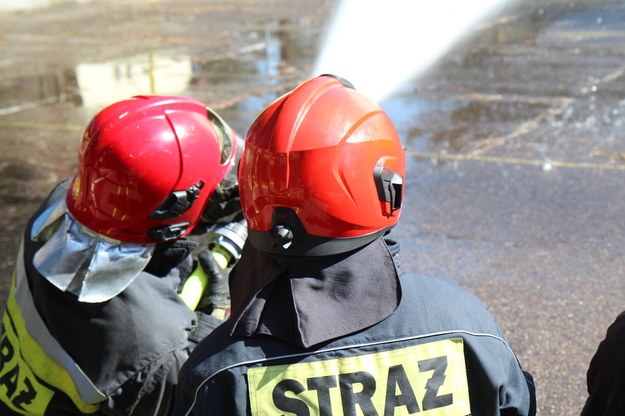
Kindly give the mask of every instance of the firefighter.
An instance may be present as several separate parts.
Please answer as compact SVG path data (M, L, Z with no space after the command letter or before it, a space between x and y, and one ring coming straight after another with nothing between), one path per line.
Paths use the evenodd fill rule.
M215 206L224 206L223 194L232 194L237 184L233 174L238 146L235 133L219 116L199 101L185 97L139 96L112 104L101 111L91 120L81 140L77 175L59 183L31 219L23 236L4 316L0 352L0 415L164 415L168 413L179 369L198 340L221 322L206 310L194 312L178 294L195 267L191 254L198 244L186 237L201 221L206 211L215 219ZM225 295L208 291L207 295Z
M405 185L405 151L389 118L382 110L339 77L324 75L308 80L267 107L250 127L239 169L240 198L249 233L241 259L230 274L232 313L229 319L200 343L182 368L175 396L174 416L215 414L224 415L388 415L401 414L456 415L530 415L535 413L532 375L524 372L503 333L483 303L451 281L399 271L399 246L387 235L400 216Z

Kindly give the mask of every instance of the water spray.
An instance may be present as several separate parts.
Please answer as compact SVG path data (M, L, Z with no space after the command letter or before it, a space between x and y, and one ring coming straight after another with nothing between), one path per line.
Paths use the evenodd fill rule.
M510 0L342 0L323 39L318 58L313 68L312 77L326 72L346 78L361 92L376 102L380 102L394 93L406 82L418 77L485 18L499 11Z

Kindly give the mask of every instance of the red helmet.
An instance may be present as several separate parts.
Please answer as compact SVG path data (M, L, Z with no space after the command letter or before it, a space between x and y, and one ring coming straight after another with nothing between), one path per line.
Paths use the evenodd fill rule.
M398 134L388 117L381 108L358 92L345 80L328 74L309 80L268 106L253 123L247 135L245 149L240 163L239 176L241 204L250 230L248 237L256 248L269 252L294 255L326 255L348 251L368 243L395 225L400 215L405 171L405 152Z
M211 194L235 163L236 137L231 128L202 102L184 97L139 96L110 105L100 112L92 119L85 132L80 146L78 170L66 196L68 210L82 225L98 233L113 239L134 243L160 242L179 238L189 233L197 223Z

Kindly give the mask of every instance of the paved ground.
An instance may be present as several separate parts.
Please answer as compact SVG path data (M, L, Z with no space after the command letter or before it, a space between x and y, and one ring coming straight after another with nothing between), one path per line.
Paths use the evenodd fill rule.
M426 274L451 277L483 299L493 311L517 351L521 362L537 378L539 414L578 415L585 397L585 369L608 324L624 307L625 197L625 132L625 7L617 2L533 0L516 2L476 30L419 79L409 83L383 105L399 129L409 151L408 193L401 223L394 232L403 247L403 267ZM242 135L263 105L308 76L332 1L254 1L133 0L121 2L93 2L0 14L0 173L0 304L4 301L21 229L27 218L54 183L72 173L82 128L99 107L138 92L179 93L202 99L218 109Z

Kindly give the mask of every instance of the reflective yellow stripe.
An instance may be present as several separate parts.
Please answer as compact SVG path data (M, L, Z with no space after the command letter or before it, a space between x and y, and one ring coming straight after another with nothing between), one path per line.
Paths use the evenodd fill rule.
M355 356L285 365L252 368L247 371L251 411L254 416L283 414L308 415L349 415L372 414L383 415L464 416L471 414L462 339L449 339L399 349Z
M0 342L0 353L2 362L0 370L0 399L15 412L25 415L43 415L55 392L40 383L28 366L23 360L18 349L20 344L13 325L7 312L4 313L3 320L4 333Z
M22 414L35 415L43 415L54 392L36 379L34 375L44 382L62 391L67 395L81 412L87 414L96 412L99 408L99 404L89 404L82 401L70 375L65 368L48 357L44 350L31 335L27 332L24 320L14 296L16 278L14 272L13 276L10 295L7 302L7 309L3 319L5 334L2 339L3 347L0 351L4 354L10 349L20 354L14 354L9 361L12 365L3 362L4 366L0 370L0 398L12 408ZM16 401L16 397L22 390L35 392L35 397L30 403L22 405L26 412L19 409L12 403ZM18 386L12 390L8 384L1 382L12 371L16 372L12 380Z

